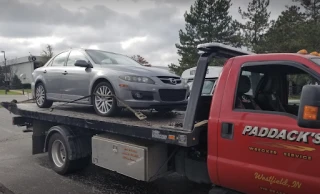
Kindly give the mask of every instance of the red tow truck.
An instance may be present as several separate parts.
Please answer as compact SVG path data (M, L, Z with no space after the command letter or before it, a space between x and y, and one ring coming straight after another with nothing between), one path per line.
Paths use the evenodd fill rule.
M32 145L34 154L47 152L54 171L60 174L69 173L83 168L90 162L96 165L142 181L152 181L174 172L184 175L191 181L214 185L210 193L230 193L266 194L270 193L285 194L318 194L320 189L320 169L316 165L320 160L320 85L320 54L303 52L296 53L257 54L247 52L218 43L208 43L197 46L201 52L188 105L185 111L162 115L156 112L139 112L146 115L146 120L139 120L129 111L123 111L122 116L109 118L95 115L91 109L75 105L58 106L53 109L40 109L33 103L4 102L0 104L14 114L13 124L33 128ZM209 62L217 57L228 58L216 83L212 96L202 96L201 92Z

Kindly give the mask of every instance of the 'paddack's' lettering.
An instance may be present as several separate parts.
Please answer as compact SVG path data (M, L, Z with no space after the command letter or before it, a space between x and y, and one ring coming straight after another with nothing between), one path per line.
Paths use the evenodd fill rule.
M254 136L264 138L275 139L293 141L307 143L309 143L309 137L312 137L312 141L314 144L319 145L320 143L320 133L315 134L310 132L300 131L300 132L296 130L289 131L285 129L281 129L281 130L274 128L259 127L246 125L243 130L242 135Z

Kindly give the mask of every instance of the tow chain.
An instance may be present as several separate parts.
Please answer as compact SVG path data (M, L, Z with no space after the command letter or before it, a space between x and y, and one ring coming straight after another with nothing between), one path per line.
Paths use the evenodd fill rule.
M152 124L148 121L146 120L147 118L148 117L139 111L136 111L133 109L128 105L121 100L115 95L113 94L109 95L105 95L94 93L94 94L83 97L80 98L75 100L58 105L54 107L50 108L50 112L52 112L55 108L66 105L70 103L76 102L80 100L81 100L95 96L104 97L113 97L117 99L122 105L130 111L140 120L147 124L147 126L152 126ZM34 102L35 99L33 98L31 99L20 101L15 100L15 99L10 102L12 103L19 104L23 103Z

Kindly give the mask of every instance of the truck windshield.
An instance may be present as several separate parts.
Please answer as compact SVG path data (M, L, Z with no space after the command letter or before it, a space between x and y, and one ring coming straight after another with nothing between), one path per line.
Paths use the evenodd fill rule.
M115 64L133 66L143 66L134 60L126 56L114 53L104 51L96 50L86 50L86 51L88 54L96 64L100 64L105 65L111 64L113 65Z
M319 65L320 65L320 58L313 58L309 59L311 60L315 63Z

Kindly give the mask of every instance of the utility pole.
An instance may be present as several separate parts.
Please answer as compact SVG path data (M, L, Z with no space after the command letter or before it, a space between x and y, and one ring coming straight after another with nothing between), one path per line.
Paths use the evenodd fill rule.
M5 93L6 95L8 91L7 82L7 73L6 60L5 51L1 51L4 55L4 64L5 68L4 72L5 76Z

